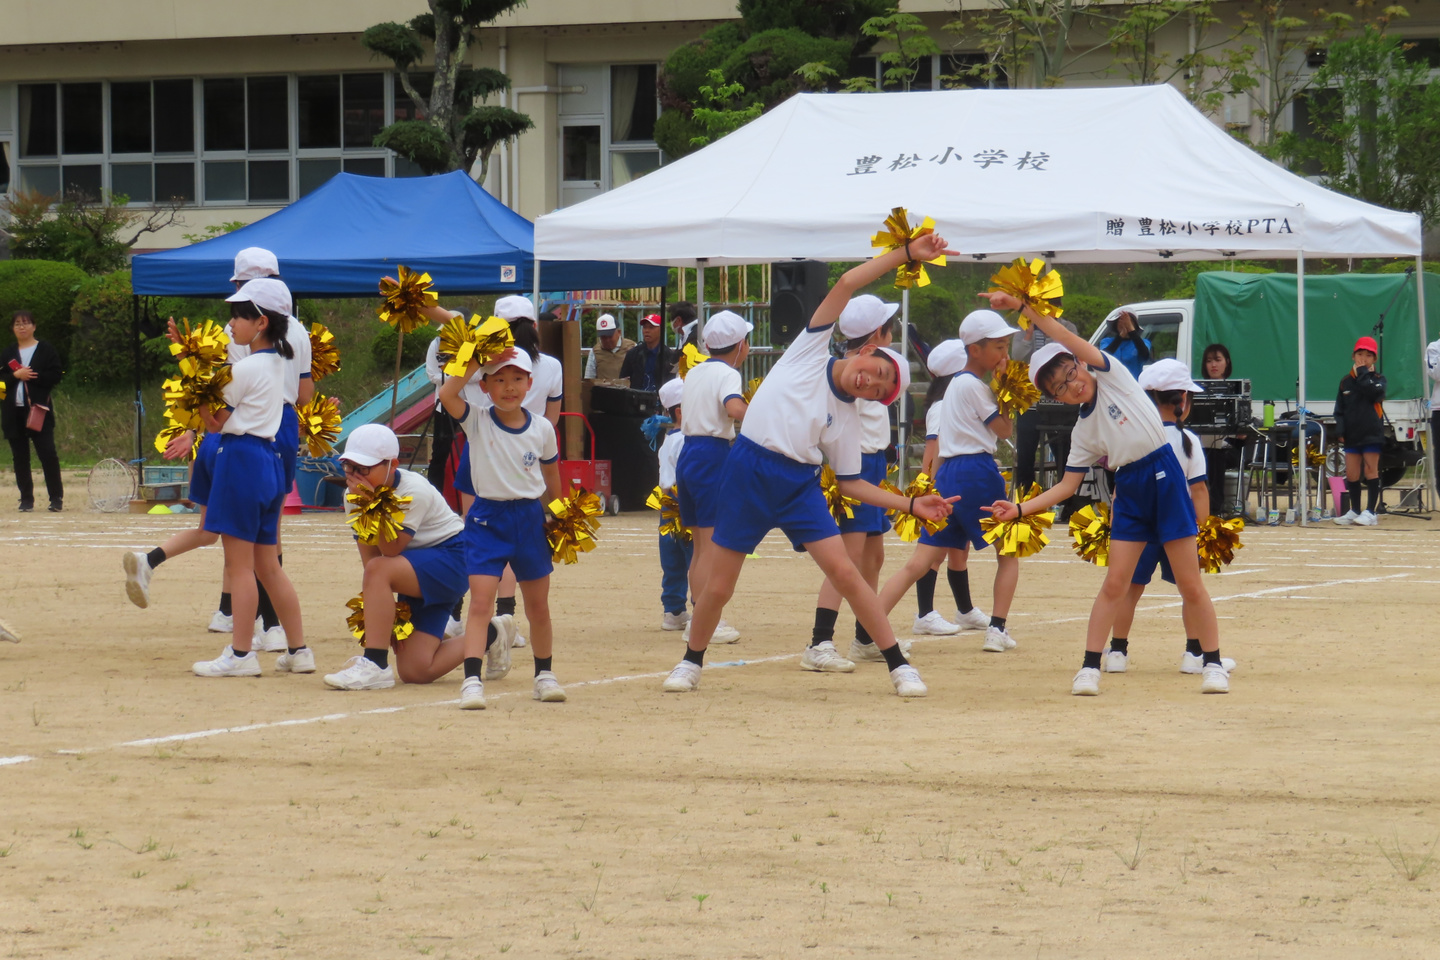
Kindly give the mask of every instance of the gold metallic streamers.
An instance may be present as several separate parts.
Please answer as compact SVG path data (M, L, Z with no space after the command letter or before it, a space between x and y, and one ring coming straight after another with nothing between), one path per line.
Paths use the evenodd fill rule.
M167 412L165 420L165 425L155 438L154 448L163 455L173 440L185 434L190 428L170 417ZM202 437L197 431L196 445Z
M742 391L742 399L748 404L751 402L756 392L759 388L764 379L763 376L751 379L747 384Z
M1315 444L1307 442L1306 447L1308 469L1318 469L1326 463L1326 457L1323 451L1319 450ZM1299 467L1299 446L1292 450L1290 461L1292 467Z
M1021 517L1015 520L1002 522L992 517L982 517L980 523L986 543L997 544L998 555L1025 558L1040 552L1049 541L1044 532L1052 526L1055 516L1053 510ZM1039 495L1043 491L1039 485L1033 483L1027 495L1027 500Z
M1001 416L1007 418L1025 413L1041 396L1039 389L1034 386L1029 375L1029 366L1028 362L1011 359L1004 370L1000 372L992 379L991 384Z
M222 327L210 320L205 320L193 327L187 318L182 320L178 332L179 340L168 345L170 352L177 360L182 377L196 377L207 373L216 366L223 365L227 360L227 347L230 342Z
M310 457L323 458L333 452L333 444L340 434L342 423L337 400L317 392L309 403L297 407L300 440L307 446Z
M411 620L412 612L409 604L404 601L397 601L395 607L395 617L391 637L392 641L403 641L413 633L415 628ZM363 595L350 599L346 605L352 612L346 619L347 626L352 634L363 646L364 642L364 606Z
M361 542L370 545L377 545L380 540L393 541L400 535L404 519L403 507L411 503L412 497L397 497L393 488L385 484L374 488L363 486L358 490L347 494L346 500L358 509L349 516L347 521Z
M1227 521L1213 515L1200 522L1197 538L1197 547L1202 571L1209 573L1219 573L1222 567L1228 565L1232 562L1235 550L1243 548L1239 537L1244 528L1244 518L1236 517Z
M909 223L907 209L897 206L886 219L882 229L872 237L872 247L881 250L883 254L906 246L908 242L934 232L935 223L930 217L924 217L918 226L912 228ZM902 288L925 287L930 281L923 262L912 259L898 269L894 286ZM939 266L946 266L946 258L943 254L935 259L926 262Z
M677 366L677 375L683 380L692 369L709 359L708 355L702 354L694 344L686 343L683 348Z
M845 520L852 519L854 515L853 506L858 505L860 501L842 494L839 489L836 475L830 465L823 465L821 471L821 486L824 493L828 509L837 524Z
M319 381L329 374L338 372L341 368L338 348L333 335L323 324L314 323L309 334L312 354L311 377L313 381Z
M600 525L597 518L603 514L603 504L599 496L582 488L576 488L568 495L551 501L548 508L553 517L547 524L547 535L554 560L570 564L577 563L579 554L594 549L596 542L593 533Z
M7 388L4 382L0 382L0 400L4 400L6 397Z
M1078 557L1099 567L1108 566L1111 520L1109 506L1102 504L1090 504L1072 514L1069 524L1070 532L1074 540L1072 546Z
M469 363L473 361L482 366L492 361L514 345L513 335L508 322L501 318L492 316L482 322L477 315L473 315L468 322L453 317L442 329L440 352L451 357L443 371L450 376L463 376Z
M1042 315L1057 318L1062 315L1063 309L1051 301L1063 297L1063 284L1059 272L1045 267L1045 261L1038 258L1028 262L1023 258L1017 258L1010 266L1002 268L991 277L991 292L1004 292L1016 297ZM1018 320L1022 328L1029 329L1030 322L1022 312Z
M385 302L376 310L379 318L402 333L409 333L428 324L429 320L422 311L438 304L438 295L431 291L432 279L428 273L418 273L410 270L402 264L397 267L397 280L381 278L378 289Z
M887 512L896 533L904 542L917 542L924 531L934 535L944 528L948 523L948 519L934 520L925 520L914 516L902 510L891 510ZM909 483L903 491L887 480L883 480L880 485L883 489L906 498L927 496L937 493L931 476L921 471Z
M659 529L660 535L668 535L683 543L692 540L692 531L682 523L675 486L664 488L657 485L647 499L646 506L659 511L663 522Z
M232 371L228 364L221 364L197 375L168 379L162 385L167 406L166 416L190 429L197 429L204 425L199 413L201 407L220 408L225 406L224 387L231 381Z

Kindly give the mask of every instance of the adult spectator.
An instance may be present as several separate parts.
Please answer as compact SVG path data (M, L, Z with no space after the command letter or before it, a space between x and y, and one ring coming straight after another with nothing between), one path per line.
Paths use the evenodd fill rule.
M5 399L0 402L0 427L11 448L16 481L20 496L19 511L33 511L34 495L29 447L33 443L44 474L51 513L63 510L63 480L54 441L55 417L50 396L64 373L54 346L35 338L36 324L30 311L19 311L14 314L12 328L17 342L0 353L0 378L6 389Z
M1427 375L1433 382L1430 398L1431 416L1431 432L1430 441L1433 447L1434 465L1433 475L1438 490L1440 490L1440 338L1427 345L1425 357Z
M1014 438L1016 453L1014 476L1017 491L1027 491L1036 478L1035 457L1038 446L1040 412L1033 407L1017 418ZM1023 334L1012 338L1011 354L1013 359L1027 362L1034 352L1052 340L1035 325L1031 325ZM1068 433L1053 435L1049 445L1056 464L1062 467L1068 458L1070 441ZM1058 321L1072 333L1077 332L1075 324L1062 318Z
M1152 356L1152 344L1142 336L1136 316L1128 310L1117 310L1106 319L1106 334L1098 343L1100 349L1116 357L1137 379Z
M609 314L603 314L596 319L597 343L593 346L583 374L585 379L613 380L619 378L625 358L636 345L634 341L624 337L615 318Z
M642 319L641 328L643 342L630 350L626 355L619 374L620 379L628 379L632 389L655 391L675 375L674 367L678 362L680 350L666 347L663 342L662 319L659 314L651 314Z
M670 309L670 320L672 327L676 334L677 345L682 349L687 343L699 347L698 328L698 315L694 304L687 301L677 301Z
M1206 449L1207 483L1212 514L1224 517L1235 515L1238 504L1234 495L1226 496L1226 472L1240 466L1244 438L1207 434L1202 436L1202 444ZM1203 380L1231 380L1233 364L1227 347L1221 343L1213 343L1205 347L1202 353L1201 371Z

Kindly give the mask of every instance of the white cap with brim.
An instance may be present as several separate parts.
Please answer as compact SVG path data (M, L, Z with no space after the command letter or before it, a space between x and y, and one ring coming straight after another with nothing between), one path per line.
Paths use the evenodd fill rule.
M938 377L951 376L963 369L968 360L968 354L964 343L954 339L945 341L933 347L927 359L927 366L932 375Z
M964 345L968 345L987 339L1008 337L1020 333L1020 329L1009 326L1001 315L993 310L982 309L973 311L964 318L959 328L959 336Z
M1143 369L1138 379L1139 386L1144 390L1161 392L1182 391L1193 393L1203 393L1205 388L1193 381L1187 367L1179 359L1167 358L1158 361Z
M876 356L883 356L891 361L895 365L897 373L897 379L896 388L880 402L888 405L892 403L902 394L908 390L911 380L909 363L897 352L888 348L881 348L876 351Z
M604 333L613 332L618 329L617 323L614 317L609 314L602 314L597 318L595 328L598 333Z
M518 295L508 295L497 300L495 307L495 315L508 321L523 319L535 320L537 316L534 304L526 297Z
M257 247L250 247L240 250L236 255L234 261L234 274L231 278L232 282L244 282L263 277L274 277L280 274L278 260L274 253L266 249Z
M362 466L372 466L385 460L393 460L399 458L399 446L397 437L392 430L381 424L372 423L359 426L350 435L346 443L345 451L340 455L340 459L356 463Z
M227 302L251 302L261 309L287 316L291 313L293 299L289 290L284 281L271 277L248 280L235 294L226 298Z
M1044 389L1039 383L1038 379L1040 373L1049 362L1059 356L1071 355L1071 351L1061 344L1054 342L1048 342L1034 352L1031 357L1029 375L1033 384L1044 393Z
M682 404L684 381L678 377L674 377L660 386L658 396L660 403L664 409L668 410Z
M507 357L488 363L481 368L481 376L490 376L507 367L513 366L522 370L528 375L533 375L533 363L531 358L525 350L517 348L511 348Z
M742 317L731 311L725 310L713 314L705 323L703 338L706 347L713 349L721 349L736 345L746 338L753 329L753 325Z
M895 313L899 308L899 303L888 303L873 295L863 294L850 300L841 312L838 322L839 331L847 339L855 339L868 336L884 325Z

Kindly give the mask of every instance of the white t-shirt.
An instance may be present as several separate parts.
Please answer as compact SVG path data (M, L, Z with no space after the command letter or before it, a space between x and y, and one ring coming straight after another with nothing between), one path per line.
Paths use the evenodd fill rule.
M1207 471L1205 455L1198 436L1191 431L1181 428L1176 423L1164 422L1164 431L1183 470L1187 483L1203 482L1207 480ZM1187 456L1184 451L1183 435L1189 435L1191 443L1191 453Z
M725 403L732 398L741 398L742 383L739 371L723 360L713 357L690 370L685 379L682 406L682 429L686 436L707 436L733 441L735 435L735 422L725 410Z
M943 395L928 406L925 419L925 437L927 441L934 439L938 441L939 437L940 425L944 415L944 397Z
M549 421L526 410L527 420L525 426L517 429L506 427L497 419L494 407L480 408L470 405L461 419L470 445L470 462L472 483L478 497L494 500L538 499L545 495L547 485L540 466L558 460L558 447L555 430Z
M222 427L222 433L234 435L247 434L273 440L280 426L284 401L285 380L292 374L290 368L273 348L251 353L232 365L232 379L223 389L224 399L231 414Z
M34 354L38 346L38 342L30 347L19 348L19 358L22 366L30 367ZM14 405L23 407L25 403L25 381L17 378Z
M1071 448L1066 469L1070 472L1084 472L1103 457L1107 459L1107 468L1112 471L1149 455L1169 441L1157 409L1133 376L1117 358L1105 353L1106 367L1090 369L1096 379L1096 394L1093 404L1082 408L1071 438Z
M1430 398L1432 412L1440 410L1440 338L1428 345L1425 352L1426 374L1433 382Z
M676 485L676 470L679 457L683 448L685 434L679 430L671 430L667 434L659 450L658 456L659 464L659 475L658 484L663 488L669 488Z
M287 332L287 341L294 350L294 357L286 361L289 374L284 384L283 402L292 406L297 405L300 379L311 377L312 351L308 330L299 319L291 317ZM232 365L252 354L251 347L234 342L231 327L227 322L225 329L226 336L232 338L227 347L227 358Z
M978 453L995 454L997 438L988 426L999 414L998 406L989 383L970 371L962 371L953 377L946 391L938 426L939 447L938 454L943 459Z
M522 402L522 407L539 418L544 419L548 402L563 400L563 367L558 359L541 352L535 360L531 386ZM472 406L487 408L494 405L480 385L482 375L478 370L474 377L461 391L462 398Z
M403 529L413 535L407 548L423 548L440 544L463 532L465 521L452 510L443 497L424 476L402 468L397 468L394 473L394 487L397 497L412 497L412 502L404 507ZM347 512L355 512L358 508L347 506Z
M828 350L833 325L802 331L765 378L754 397L741 427L741 435L760 445L797 462L818 466L827 459L840 480L859 477L861 466L859 417L852 396L840 390L834 383L830 371L835 362Z
M887 406L877 401L857 398L855 405L861 428L861 449L863 454L873 454L884 450L890 443L890 424Z

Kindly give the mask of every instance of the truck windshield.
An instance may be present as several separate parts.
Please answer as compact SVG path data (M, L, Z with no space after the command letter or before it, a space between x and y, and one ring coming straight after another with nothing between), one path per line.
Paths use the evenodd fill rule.
M1182 314L1178 313L1164 313L1142 314L1138 317L1144 337L1150 341L1152 349L1152 361L1176 357L1178 346L1178 337Z

